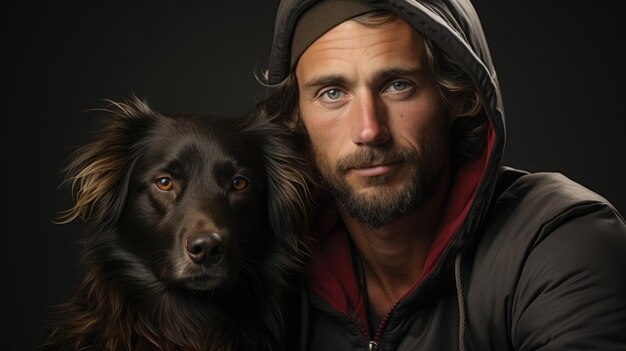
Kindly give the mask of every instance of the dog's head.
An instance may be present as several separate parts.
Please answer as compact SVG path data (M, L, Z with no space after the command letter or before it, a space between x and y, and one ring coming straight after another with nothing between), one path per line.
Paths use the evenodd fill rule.
M206 291L229 286L243 279L259 279L259 271L264 270L281 278L301 263L308 203L307 176L300 161L291 150L288 133L259 114L240 118L222 118L199 115L178 115L166 116L153 111L143 102L135 99L128 103L112 103L98 139L78 150L68 168L69 178L77 189L75 206L67 213L67 221L80 216L88 222L88 260L116 266L122 265L125 271L140 280L151 280L144 275L153 275L157 283L199 291Z

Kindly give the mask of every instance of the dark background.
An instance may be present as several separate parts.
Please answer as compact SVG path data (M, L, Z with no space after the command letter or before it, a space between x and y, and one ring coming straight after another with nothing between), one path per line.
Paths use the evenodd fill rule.
M63 180L62 169L72 149L88 141L98 114L85 110L105 106L101 99L123 100L133 92L163 112L208 112L216 114L239 115L251 109L264 92L252 75L267 65L276 1L242 1L204 2L143 1L130 3L63 1L15 4L2 10L2 141L2 192L6 201L2 208L1 245L1 350L31 350L44 339L43 321L52 306L68 299L82 274L78 261L81 222L57 226L50 221L72 204L68 187L59 187ZM623 15L626 2L610 1L531 1L473 0L486 31L504 96L508 135L505 164L533 171L558 171L607 197L623 214L626 210L626 172L622 154L626 151L625 68Z

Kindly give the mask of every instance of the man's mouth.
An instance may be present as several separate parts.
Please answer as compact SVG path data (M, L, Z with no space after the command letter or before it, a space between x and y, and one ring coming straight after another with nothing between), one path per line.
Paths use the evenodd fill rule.
M401 166L402 162L392 162L394 163L378 164L373 164L365 166L361 166L348 169L348 172L364 177L373 177L385 175L395 170Z

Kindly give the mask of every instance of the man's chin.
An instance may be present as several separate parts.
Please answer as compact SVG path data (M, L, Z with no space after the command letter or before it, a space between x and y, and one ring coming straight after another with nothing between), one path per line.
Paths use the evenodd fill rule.
M334 194L337 200L350 217L362 223L377 227L388 224L405 215L412 210L419 207L422 201L421 192L415 190L408 186L399 189L386 185L380 186L370 186L357 189L349 192L339 191Z

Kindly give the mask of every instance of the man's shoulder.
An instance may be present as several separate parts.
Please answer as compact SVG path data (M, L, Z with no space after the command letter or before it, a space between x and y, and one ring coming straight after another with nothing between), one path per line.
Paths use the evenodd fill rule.
M493 215L497 216L505 213L509 215L526 217L527 216L548 220L569 211L580 213L574 209L586 209L592 211L596 209L606 208L621 217L610 202L599 194L557 172L541 172L531 173L505 167L502 170L498 193L495 200Z
M574 231L578 233L569 233L570 238L585 232L602 236L603 229L609 222L616 226L611 231L617 230L621 235L626 236L626 226L623 218L608 200L591 190L559 173L544 172L530 173L509 168L504 168L501 175L494 204L484 223L479 249L487 247L497 247L513 256L521 255L520 259L547 237L558 231ZM577 222L575 227L565 224ZM567 236L561 236L562 240L568 241ZM602 240L597 237L593 240Z
M626 224L623 218L608 201L598 194L558 173L531 173L506 169L508 180L506 185L502 187L489 216L485 221L474 251L474 260L475 278L484 282L495 278L500 287L508 285L509 292L515 290L519 283L520 274L532 267L558 266L552 261L571 262L570 269L579 269L577 265L588 261L588 257L604 255L607 266L613 264L616 257L624 256L626 252ZM561 267L560 273L569 271L566 267Z
M612 349L616 345L623 345L624 338L620 336L626 323L625 304L626 281L622 268L626 265L626 225L622 217L607 200L594 192L558 173L530 173L506 169L498 195L475 252L468 291L468 300L474 308L469 324L479 325L489 320L499 319L505 321L496 332L510 336L512 345L544 345L548 340L553 349L572 349L583 343L603 345L602 349ZM478 339L489 339L494 334L477 332ZM612 325L598 329L594 325Z

